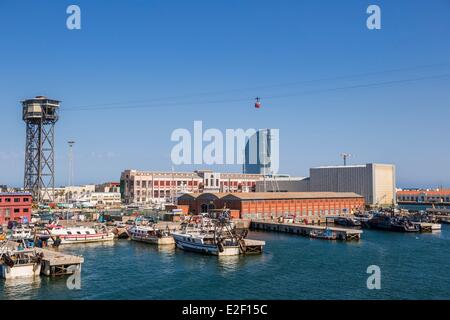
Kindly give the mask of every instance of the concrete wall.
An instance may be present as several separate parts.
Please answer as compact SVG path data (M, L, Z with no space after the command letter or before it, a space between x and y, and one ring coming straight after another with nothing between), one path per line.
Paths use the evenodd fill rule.
M268 178L264 181L256 181L256 192L306 192L310 191L310 178Z
M372 174L370 169L369 171L366 165L362 166L322 167L310 168L310 187L312 192L317 191L344 192L354 192L364 196L366 203L373 203L373 193Z
M371 164L372 168L374 183L374 202L383 205L391 205L396 202L396 191L395 193L396 179L395 166L391 165L381 164Z
M350 192L354 192L364 196L367 205L391 205L395 200L395 166L390 164L368 164L366 165L344 166L320 167L310 169L310 191Z

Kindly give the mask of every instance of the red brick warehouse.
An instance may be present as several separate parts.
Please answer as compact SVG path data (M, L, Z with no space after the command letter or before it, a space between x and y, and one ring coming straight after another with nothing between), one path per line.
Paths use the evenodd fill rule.
M281 192L277 193L267 192L255 192L253 193L216 193L186 194L178 198L178 204L183 205L188 205L190 212L195 214L207 212L210 210L226 208L236 210L238 210L240 218L251 219L268 219L272 217L291 216L301 219L312 220L315 218L322 218L326 216L351 214L358 210L363 210L365 204L363 196L349 192Z
M26 221L30 222L31 216L32 202L32 198L31 194L27 193L0 193L0 224L2 225L6 224L10 221L16 221L21 223Z

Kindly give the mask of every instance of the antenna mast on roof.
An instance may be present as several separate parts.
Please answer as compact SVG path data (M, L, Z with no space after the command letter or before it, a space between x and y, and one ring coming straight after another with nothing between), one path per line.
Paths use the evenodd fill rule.
M347 164L347 158L351 157L352 155L348 153L342 153L339 155L343 158L344 166L348 165Z

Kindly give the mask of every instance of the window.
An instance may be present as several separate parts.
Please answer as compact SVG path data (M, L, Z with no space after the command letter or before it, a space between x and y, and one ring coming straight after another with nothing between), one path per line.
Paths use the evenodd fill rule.
M24 197L23 200L25 202L29 202L29 198L28 197Z
M19 213L20 211L20 209L16 208L14 209L14 213Z
M67 231L67 234L70 235L73 233L71 231Z
M23 211L24 213L28 213L29 211L29 209L28 208L24 208Z
M7 203L11 202L11 198L5 198L5 202L9 202Z
M91 233L88 231L84 232L88 235Z
M14 198L14 202L16 203L20 202L20 198Z
M79 231L77 231L77 234L81 235L81 232Z

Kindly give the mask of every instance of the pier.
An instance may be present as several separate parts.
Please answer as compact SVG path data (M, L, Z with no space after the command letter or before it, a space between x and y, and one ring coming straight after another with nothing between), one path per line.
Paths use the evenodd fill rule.
M440 231L441 229L441 228L440 224L425 222L413 222L413 224L418 226L420 231L420 232L424 233L427 232Z
M258 254L262 253L263 249L263 248L265 245L265 241L249 239L244 239L245 246L244 249L244 254Z
M336 233L338 240L349 241L355 240L357 241L361 239L362 230L354 229L343 228L333 227L328 227L317 225L309 225L293 223L281 223L272 221L262 220L252 220L250 224L250 228L254 230L273 231L278 232L282 232L304 236L309 236L312 230L324 231L327 228L331 230Z
M47 276L56 276L73 274L77 271L81 271L81 266L84 262L84 258L82 256L78 256L60 252L53 249L47 249L35 247L24 250L18 250L18 243L13 241L7 241L2 243L0 249L0 253L11 252L19 253L24 252L34 252L41 255L42 257L40 261L40 273Z
M39 248L35 248L36 252L44 254L41 263L41 274L48 276L56 276L72 274L76 271L81 271L81 266L84 262L84 258L80 256L77 256L59 252L54 250Z

